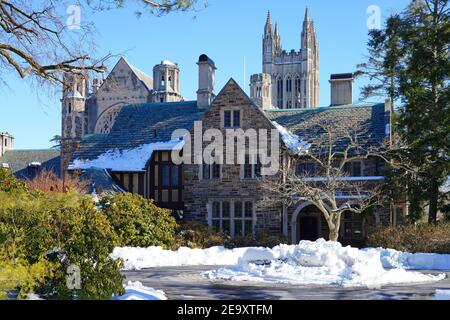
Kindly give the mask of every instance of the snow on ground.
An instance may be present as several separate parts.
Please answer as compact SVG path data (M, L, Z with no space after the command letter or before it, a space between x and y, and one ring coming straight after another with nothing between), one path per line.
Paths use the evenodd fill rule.
M435 296L435 300L450 300L450 289L446 290L436 290Z
M125 291L124 295L120 296L114 296L112 300L168 300L164 292L160 290L155 290L155 289L143 286L142 282L137 281L135 282L129 281L127 285L124 285Z
M343 248L340 243L330 242L321 239L315 242L303 241L296 245L280 245L273 248L241 248L229 250L222 247L215 247L203 250L199 249L181 248L177 251L164 250L160 247L138 248L115 248L112 258L123 258L126 270L168 266L208 265L229 266L204 273L206 278L241 281L255 281L296 284L315 284L319 285L334 284L344 286L362 286L375 287L388 284L437 281L444 279L446 274L432 275L409 271L406 269L441 270L450 270L450 255L428 254L414 254L379 248L364 249L360 250L349 246Z
M181 150L184 145L184 140L171 140L166 142L159 142L142 145L136 148L124 150L115 149L107 151L96 158L91 160L85 160L75 159L69 166L69 170L84 170L92 168L96 168L109 169L113 171L140 171L144 169L153 152L160 150Z
M272 121L272 122L275 127L279 132L283 141L288 148L295 154L303 154L308 153L309 148L310 150L311 145L301 140L299 136L294 134L286 129L286 128L274 121Z
M172 266L219 265L232 265L237 264L239 259L249 249L243 248L228 250L222 247L214 247L207 249L192 249L183 247L176 251L165 250L160 247L137 248L129 247L124 247L120 248L115 248L112 254L113 259L123 258L124 262L124 270L139 270L144 268Z

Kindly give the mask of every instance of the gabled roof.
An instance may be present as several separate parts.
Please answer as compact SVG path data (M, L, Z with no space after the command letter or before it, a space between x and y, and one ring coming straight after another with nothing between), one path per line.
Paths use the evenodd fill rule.
M349 134L358 137L358 141L361 146L366 146L380 144L386 137L385 111L383 102L379 104L347 105L341 106L316 108L306 109L274 109L266 110L265 112L269 119L276 122L298 136L305 141L310 142L319 139L326 140L326 133L322 126L331 126L333 133L338 136L337 143L343 145L348 143L344 137Z
M41 170L53 171L59 178L60 174L60 150L54 149L49 149L45 150L8 150L0 159L0 166L3 164L8 164L11 171L18 179L33 179L34 177L32 173L33 171L28 170L29 164L41 164L40 167Z
M191 101L189 102L155 103L140 104L124 106L117 117L114 125L110 133L105 135L90 135L85 137L81 142L80 148L75 152L71 160L71 164L88 160L94 160L112 151L126 152L134 149L138 149L145 145L153 144L170 141L173 131L180 129L192 130L194 122L203 116L205 109L197 107L197 101ZM76 169L73 165L70 169ZM149 161L151 154L148 154ZM141 171L146 168L140 168Z
M108 75L105 81L103 81L102 86L101 84L99 91L108 81L109 78L113 76L113 74L116 68L123 64L129 68L132 72L141 82L147 90L150 93L153 89L153 79L144 72L132 65L123 57L121 57L112 69L110 73Z

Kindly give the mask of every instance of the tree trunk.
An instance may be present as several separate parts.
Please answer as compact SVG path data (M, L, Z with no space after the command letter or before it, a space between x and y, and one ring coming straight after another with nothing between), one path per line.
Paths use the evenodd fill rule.
M332 241L337 242L338 240L339 235L339 231L334 228L335 229L330 229L329 236L329 240Z
M430 190L429 214L429 220L428 218L429 223L435 223L437 220L438 203L439 195L439 186L436 180L437 179L433 179L431 183Z

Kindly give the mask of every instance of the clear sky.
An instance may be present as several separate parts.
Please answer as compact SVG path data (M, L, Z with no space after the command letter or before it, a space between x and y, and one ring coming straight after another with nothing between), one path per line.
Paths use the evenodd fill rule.
M243 87L244 75L247 93L250 74L262 72L262 41L263 29L267 14L267 10L271 9L273 21L278 21L282 39L283 49L288 51L292 49L299 50L300 44L300 34L306 5L310 10L310 15L314 19L319 40L320 54L320 106L329 106L330 97L328 80L331 73L351 72L355 70L357 64L365 60L368 27L367 22L371 15L367 13L368 6L375 5L381 9L382 22L391 13L400 11L406 7L409 0L209 0L209 7L194 13L178 13L159 18L147 14L137 19L134 6L94 14L82 12L82 16L94 22L97 30L95 37L98 47L96 55L105 55L111 53L125 56L128 61L151 76L153 66L163 60L170 60L179 64L181 69L181 94L189 100L195 100L198 79L196 62L200 54L207 53L216 63L217 93L231 76ZM8 88L0 86L0 131L7 131L15 135L15 149L25 149L48 148L52 145L49 141L54 135L60 134L60 93L39 90L15 75L6 76ZM359 89L365 80L358 80L355 85L354 96L359 98ZM114 58L109 62L112 67L118 58Z

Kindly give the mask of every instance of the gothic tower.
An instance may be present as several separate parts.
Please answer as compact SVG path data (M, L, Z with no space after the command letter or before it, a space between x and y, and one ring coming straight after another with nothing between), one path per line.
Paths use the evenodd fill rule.
M153 67L154 90L153 95L153 102L175 102L183 100L182 96L180 94L180 70L177 64L165 60Z
M271 73L271 67L273 63L273 58L275 54L275 46L274 31L272 25L271 13L269 10L267 17L266 23L264 28L263 43L263 73Z
M317 35L315 30L314 21L310 20L308 8L306 8L305 16L303 24L303 29L301 35L301 51L302 63L301 86L301 92L303 92L301 106L304 108L319 107L319 53Z
M61 100L62 106L62 127L61 142L62 164L62 169L67 168L68 162L73 152L76 150L78 143L84 135L88 133L88 119L86 109L86 99L88 92L88 78L86 73L81 73L79 74L65 74L63 80L63 95Z
M272 17L269 10L264 28L263 43L263 74L270 74L272 82L272 105L281 109L304 108L319 107L319 51L317 37L315 30L314 22L310 19L308 9L306 9L301 36L300 51L292 50L288 52L282 49L281 36L277 22L274 29L272 23Z

